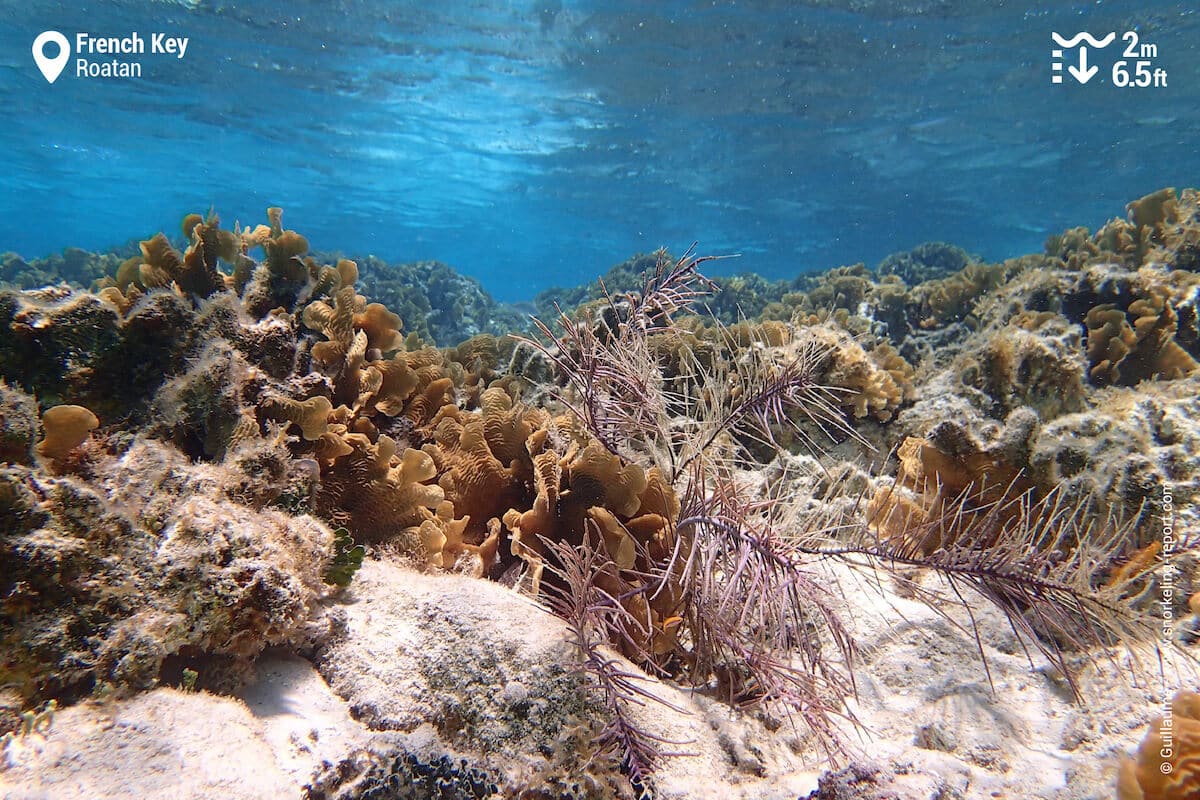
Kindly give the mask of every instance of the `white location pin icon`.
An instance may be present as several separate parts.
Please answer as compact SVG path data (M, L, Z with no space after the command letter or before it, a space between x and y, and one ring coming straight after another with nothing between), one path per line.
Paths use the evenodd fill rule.
M70 47L67 38L59 31L47 30L38 35L33 42L32 51L35 63L47 81L52 84L57 80L70 58ZM46 44L51 42L57 44L59 49L58 54L52 58L47 58L43 52Z

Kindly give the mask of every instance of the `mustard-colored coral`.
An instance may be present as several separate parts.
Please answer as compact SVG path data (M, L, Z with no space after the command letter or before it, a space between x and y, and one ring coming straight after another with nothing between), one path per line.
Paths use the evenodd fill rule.
M363 379L362 386L363 393L360 398L364 413L370 414L376 412L393 417L402 413L406 402L412 395L420 383L420 377L410 364L406 353L397 353L390 360L370 362L365 369L367 376Z
M889 422L901 406L913 399L915 369L887 343L880 343L869 352L842 328L825 323L807 328L807 339L797 342L797 347L807 346L806 342L814 341L827 351L826 367L820 377L821 384L846 390L838 393L838 402L855 420L871 417L880 422Z
M200 297L206 297L227 288L226 276L218 268L218 259L232 263L240 250L240 240L232 232L221 229L216 214L205 220L198 215L190 215L183 221L184 235L188 237L191 243L184 255L181 269L172 278L182 291Z
M543 539L557 539L559 533L556 529L562 468L556 453L545 452L533 457L535 495L532 507L524 512L511 508L503 514L503 523L512 532L511 547L512 554L530 561L540 560L544 550Z
M249 240L263 246L266 252L270 272L292 283L301 283L309 277L309 271L300 258L308 252L309 244L306 238L292 230L285 230L282 226L282 209L277 207L268 208L268 215L271 225L266 237L256 228Z
M434 426L434 443L425 445L425 450L437 463L440 477L438 482L454 505L457 514L470 517L473 534L480 537L489 519L503 517L509 508L528 508L529 492L526 483L509 464L502 463L494 454L487 438L484 420L450 408Z
M1111 303L1091 308L1085 318L1088 334L1087 348L1092 381L1099 385L1134 385L1142 380L1153 379L1171 380L1183 377L1200 368L1200 364L1176 340L1180 319L1165 287L1151 287L1144 295L1130 303L1127 313Z
M365 304L364 310L353 313L353 326L367 334L368 347L385 353L403 348L404 338L400 331L402 326L400 317L378 303Z
M128 298L132 292L174 286L180 292L199 298L208 297L236 282L234 278L229 278L218 268L218 259L237 265L237 257L241 252L241 239L236 233L220 229L218 217L212 215L206 219L197 214L190 214L183 220L182 229L190 244L183 256L174 249L166 235L160 232L151 238L140 242L141 255L128 259L119 266L115 278L115 288ZM110 298L115 302L116 298L110 293Z
M383 434L373 444L367 434L345 433L342 438L352 451L337 458L322 470L321 483L316 497L317 513L338 525L344 525L363 541L382 541L394 538L434 517L434 512L445 498L443 490L436 484L426 483L436 477L438 470L428 453L408 448L397 458L397 441Z
M976 304L983 295L1005 282L1021 265L1019 259L995 264L971 264L947 278L925 282L912 290L920 307L920 328L940 327L955 322L965 322L973 327L973 314Z
M336 292L333 305L320 300L314 302L306 306L302 314L302 320L306 326L325 335L328 339L313 346L312 351L314 359L325 365L339 365L353 345L355 336L354 316L357 297L353 287L345 287Z
M295 424L300 428L303 439L307 441L319 440L328 430L328 419L333 407L329 399L322 396L316 396L300 402L290 398L274 398L270 404L271 409L285 420Z
M455 381L463 387L468 402L477 403L479 395L494 382L498 380L511 383L518 380L516 375L501 376L503 369L513 356L515 348L515 340L510 337L498 338L489 334L479 334L461 343L456 347L447 352L448 364L457 370L461 370L460 377Z
M960 441L955 452L946 452L929 440L908 436L897 451L899 467L895 484L880 488L868 503L866 512L869 525L884 539L904 538L914 550L926 555L950 543L979 517L999 509L1004 514L1004 503L1032 488L1032 483L1023 477L1019 469L968 440ZM1020 510L1010 503L1012 514Z
M840 309L855 313L872 293L874 281L872 272L866 268L864 264L860 263L855 265L838 267L821 275L816 284L807 294L804 309L810 312Z
M1093 235L1085 228L1074 228L1048 240L1046 250L1050 255L1060 259L1072 270L1082 270L1092 264L1117 263L1130 270L1149 265L1160 265L1172 269L1195 271L1200 264L1200 194L1194 188L1178 193L1169 186L1127 204L1127 219L1112 219Z
M426 563L432 567L448 569L454 566L459 556L468 551L464 538L464 532L469 522L469 518L454 519L454 505L448 501L442 501L437 507L433 517L422 522L420 526L408 530L418 538L426 556Z
M1117 800L1196 800L1200 795L1200 694L1182 690L1175 694L1170 704L1171 714L1157 717L1151 721L1149 728L1134 757L1123 760L1118 776Z
M98 418L88 409L82 406L69 404L55 406L46 410L41 418L45 436L36 446L37 452L47 459L54 460L61 459L81 444L99 424Z
M141 254L123 262L118 269L116 277L117 287L124 291L132 284L142 290L168 286L181 269L182 257L171 245L166 235L160 232L150 239L139 242Z

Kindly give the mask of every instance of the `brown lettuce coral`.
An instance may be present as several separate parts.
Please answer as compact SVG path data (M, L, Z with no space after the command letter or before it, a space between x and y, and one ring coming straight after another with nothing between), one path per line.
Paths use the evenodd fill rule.
M1133 270L1151 264L1164 265L1168 268L1195 271L1200 267L1200 194L1194 189L1186 189L1177 194L1175 189L1168 187L1149 194L1127 205L1127 219L1112 219L1093 235L1085 228L1075 228L1047 240L1046 253L1062 260L1071 270L1081 270L1093 264L1116 263Z
M914 298L919 307L919 326L926 329L943 326L956 322L965 322L971 327L975 327L974 313L976 304L988 292L1001 285L1012 277L1014 273L1025 267L1019 258L995 264L971 264L951 276L921 284L913 289Z
M825 360L826 366L820 377L822 383L837 390L837 402L855 421L869 417L885 423L891 420L900 407L914 398L915 370L896 350L886 343L879 343L869 351L838 324L824 323L807 327L792 347L806 347L815 341L826 354Z
M1142 296L1130 303L1126 312L1113 304L1101 304L1090 309L1085 318L1088 334L1087 351L1091 365L1089 373L1094 383L1101 385L1134 385L1143 380L1170 380L1180 378L1200 368L1200 364L1175 340L1179 329L1179 316L1167 291L1161 287L1153 287Z
M1117 780L1117 800L1194 800L1200 792L1200 694L1181 689L1170 702L1170 716L1158 716L1150 722L1149 728L1134 757L1123 760Z
M513 507L504 514L503 523L511 532L511 553L528 563L532 591L537 591L549 543L564 543L576 547L588 540L606 554L610 562L596 578L598 585L618 599L629 615L624 626L624 651L632 657L645 653L665 654L676 646L680 619L676 616L683 602L678 584L669 580L647 599L645 577L651 564L660 562L677 548L687 556L688 544L676 541L679 500L656 466L648 470L624 461L593 440L581 448L575 445L561 455L548 447L543 430L530 437L528 448L533 455L536 494L531 508L523 512Z
M341 441L349 447L349 452L335 456L330 464L322 468L320 485L315 498L317 513L335 524L347 527L360 542L379 542L400 537L408 530L434 518L434 512L446 497L438 485L429 483L439 472L429 454L408 447L399 455L396 441L383 434L373 443L367 435L359 433L341 434Z
M488 429L496 430L497 425L488 423L486 417L467 414L454 407L444 407L433 427L433 441L424 448L438 467L439 483L459 516L470 516L473 539L482 537L489 520L502 517L510 507L527 508L531 498L530 489L534 472L529 455L513 458L506 463L497 458L495 450L503 452L506 444L503 439L489 439Z
M999 512L1003 517L1005 504L1012 506L1010 514L1020 511L1011 501L1033 488L1033 484L998 453L985 449L954 426L948 425L934 432L935 440L907 437L897 450L899 467L894 485L880 487L868 503L866 513L869 525L881 538L910 540L909 545L917 552L927 555L946 545L976 520Z

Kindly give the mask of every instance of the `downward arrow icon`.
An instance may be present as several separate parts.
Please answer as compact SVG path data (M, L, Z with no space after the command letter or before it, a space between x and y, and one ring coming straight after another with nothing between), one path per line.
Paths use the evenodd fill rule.
M1081 84L1086 84L1098 71L1098 67L1094 66L1089 67L1087 61L1087 48L1080 45L1079 52L1079 67L1068 66L1068 70L1075 79Z

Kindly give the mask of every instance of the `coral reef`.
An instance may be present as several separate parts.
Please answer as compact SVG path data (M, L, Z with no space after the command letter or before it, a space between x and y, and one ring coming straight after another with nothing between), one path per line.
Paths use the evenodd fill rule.
M1020 407L1033 408L1044 422L1067 413L1084 409L1087 368L1080 329L1060 314L1051 311L1019 313L1000 329L993 328L967 345L958 362L962 391L970 394L980 408L990 417L1001 419Z
M1085 228L1075 228L1047 240L1046 251L1077 271L1097 263L1117 263L1128 269L1135 269L1153 263L1193 272L1197 271L1197 255L1200 251L1200 194L1194 189L1186 189L1177 194L1174 188L1165 188L1128 203L1126 220L1112 219L1093 235Z
M1137 625L1110 621L1149 562L1155 492L1174 491L1181 508L1200 495L1198 414L1200 198L1166 189L1130 204L1128 220L1052 239L1046 253L987 265L939 242L888 258L874 271L861 263L778 283L750 275L708 281L690 252L677 261L660 252L617 265L599 283L537 298L563 309L533 323L539 338L503 337L528 325L440 262L396 266L310 254L309 242L269 208L267 225L223 230L216 216L188 215L175 242L160 232L124 259L81 260L72 270L108 269L94 294L61 286L0 293L0 643L0 681L29 702L76 699L105 686L141 690L190 671L204 690L235 686L265 646L310 644L336 686L338 645L313 641L312 612L322 598L353 594L369 551L400 557L421 570L493 578L554 606L574 646L546 693L572 686L585 733L554 728L579 748L590 747L626 792L661 766L658 747L627 709L641 695L606 647L655 673L718 692L726 701L797 713L819 743L838 751L834 717L852 682L853 647L812 564L841 557L934 569L989 599L1057 666L1070 673L1069 647L1133 635ZM497 698L454 696L468 668L497 694L521 695L505 668L439 618L444 633L475 659L451 674L427 652L423 679L447 704L399 722L375 697L358 712L398 731L433 719L449 745L507 754L534 748L532 730L491 727ZM481 792L511 779L500 763L464 765L449 754L391 748L331 767L321 779L332 797ZM785 490L782 476L747 478L740 470L828 449L862 469L812 467L813 492ZM1096 546L1057 548L1051 522ZM1066 493L1080 498L1067 522L1048 504ZM863 497L859 505L834 495L851 480ZM433 600L404 613L436 616ZM1067 597L1076 619L1059 613Z
M377 258L369 257L359 260L360 276L359 284L368 295L406 321L408 331L426 343L448 347L484 333L498 336L525 329L528 324L527 317L513 308L497 303L474 278L461 275L445 264L435 261L400 264L388 264Z
M802 309L807 312L844 310L855 314L867 300L873 289L874 276L862 263L855 265L836 268L822 274L815 279L805 293Z
M981 261L979 257L971 255L961 248L945 242L926 242L909 251L893 253L881 261L875 270L879 276L897 276L904 284L913 285L943 278L964 269L971 263L977 263Z
M743 322L731 326L688 324L686 335L665 336L654 342L658 355L671 365L665 376L675 382L686 365L700 359L705 363L746 361L749 350L765 362L783 365L809 352L819 356L813 377L832 391L834 402L852 423L867 419L880 423L888 423L901 407L913 400L917 377L914 367L887 342L876 337L854 335L847 328L851 321L849 316L798 315L790 324L772 320L756 323ZM680 387L676 391L694 391L695 387ZM787 433L780 433L788 441Z
M1011 462L1013 449L1022 450L1035 420L1026 417L1009 426L1009 435L986 449L954 422L943 423L932 431L928 440L909 437L897 449L899 467L894 485L880 487L867 506L867 517L872 528L883 538L922 537L910 545L925 555L946 547L964 531L976 525L978 517L993 514L996 507L1029 491L1033 486ZM930 524L948 517L952 519L948 524ZM1015 514L1018 508L1005 511L1006 516Z
M16 253L8 252L0 254L0 284L22 289L32 289L60 283L67 283L80 287L86 287L114 273L121 262L138 249L134 242L107 253L95 253L72 247L65 248L61 253L28 262Z
M1124 311L1115 304L1103 304L1092 307L1085 318L1088 334L1089 375L1097 385L1134 385L1145 379L1178 379L1200 368L1200 363L1176 341L1179 330L1179 315L1164 291L1156 291L1132 301ZM1194 322L1194 306L1190 310Z
M919 308L919 326L926 329L940 327L956 322L963 322L972 328L978 325L973 315L976 304L981 297L1009 280L1016 271L1026 268L1025 264L1016 260L991 265L972 264L947 277L921 284L914 288L915 301Z

